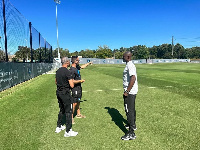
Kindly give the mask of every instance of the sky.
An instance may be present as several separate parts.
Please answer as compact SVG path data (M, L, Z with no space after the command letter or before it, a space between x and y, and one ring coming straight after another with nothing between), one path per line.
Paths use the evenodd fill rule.
M145 45L148 47L157 46L163 44L172 44L172 36L174 36L174 44L179 43L186 48L197 46L200 46L200 0L61 0L61 4L58 5L58 22L59 42L59 46L64 49L67 49L71 52L89 49L96 50L100 46L107 45L111 49L119 49L121 46L126 48L138 45ZM32 24L53 47L53 48L57 48L56 19L56 3L52 0L9 0L21 13L28 20L33 23Z

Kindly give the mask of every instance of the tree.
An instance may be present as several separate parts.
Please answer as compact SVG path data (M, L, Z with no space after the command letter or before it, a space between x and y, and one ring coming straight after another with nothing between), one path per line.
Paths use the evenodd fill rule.
M117 51L116 53L115 51L115 59L123 59L123 56L124 52Z
M192 58L197 59L199 59L200 57L200 47L191 47L193 48L188 48L187 51L188 57L192 59Z
M5 53L3 50L0 50L0 61L5 61L6 58Z
M31 54L30 47L29 49L26 45L26 47L22 46L18 46L18 50L15 54L15 57L19 59L23 59L23 61L24 63L26 59L30 59Z
M147 59L149 57L149 53L148 48L144 45L138 45L136 50L134 50L134 52L137 60L138 59Z
M78 51L76 51L72 53L71 52L71 56L79 56L79 52Z
M161 46L160 44L160 49L163 55L161 56L160 54L160 58L167 59L171 59L172 57L172 45L170 44L162 44Z
M112 54L112 50L110 49L109 48L107 45L102 46L104 47L100 46L98 46L98 48L96 52L96 57L99 58L103 59L107 58L111 58L113 55Z
M157 58L157 46L152 46L154 47L149 48L149 57L150 59L154 59Z
M70 54L68 49L64 49L63 51L63 48L59 48L60 57L62 58L63 57L69 57L70 59L71 55L72 54ZM56 48L52 53L53 57L56 58L58 57L58 48Z
M79 54L81 56L84 58L94 58L95 56L95 50L86 49L85 51L83 50L80 51Z
M181 44L177 43L174 47L174 58L183 59L188 57L188 53L187 55L185 49Z

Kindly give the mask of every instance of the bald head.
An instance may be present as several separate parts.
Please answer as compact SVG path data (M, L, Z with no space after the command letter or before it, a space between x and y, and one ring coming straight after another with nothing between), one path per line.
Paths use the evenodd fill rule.
M131 59L132 53L129 51L128 51L124 53L123 56L123 60L124 62L128 62L132 60Z
M130 56L131 58L132 54L130 51L126 51L124 54L124 55L129 56Z

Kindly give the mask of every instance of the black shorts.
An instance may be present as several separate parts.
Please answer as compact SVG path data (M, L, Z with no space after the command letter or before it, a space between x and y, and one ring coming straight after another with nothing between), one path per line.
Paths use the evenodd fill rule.
M82 97L82 87L80 86L76 86L78 87L74 87L72 90L72 102L75 103L80 102L80 101Z

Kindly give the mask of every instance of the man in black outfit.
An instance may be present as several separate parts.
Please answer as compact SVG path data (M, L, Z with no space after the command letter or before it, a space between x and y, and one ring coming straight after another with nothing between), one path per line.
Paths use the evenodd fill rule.
M75 124L73 117L73 114L76 108L77 108L77 113L76 117L79 118L86 118L85 116L80 113L80 102L82 95L82 90L81 83L82 83L86 80L81 80L81 78L80 71L79 71L81 67L79 65L79 60L78 56L72 56L71 60L72 64L70 70L71 71L74 83L74 88L72 89L73 105L72 120L72 124Z
M63 57L65 58L62 58L62 67L57 70L56 73L56 79L55 81L57 86L57 90L56 93L59 105L60 110L58 116L57 127L55 131L57 133L58 133L65 129L65 126L61 126L63 115L65 115L66 119L66 131L64 135L64 137L76 136L79 133L77 132L72 131L72 117L71 119L72 111L72 99L70 91L70 87L73 88L74 86L74 85L71 72L67 69L70 65L70 61L67 57Z

